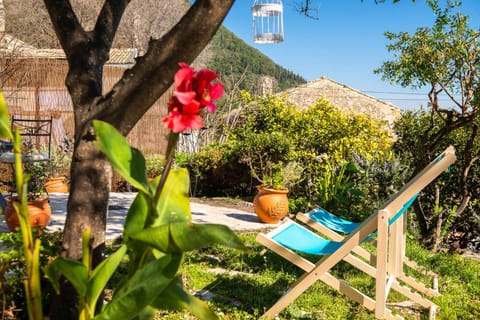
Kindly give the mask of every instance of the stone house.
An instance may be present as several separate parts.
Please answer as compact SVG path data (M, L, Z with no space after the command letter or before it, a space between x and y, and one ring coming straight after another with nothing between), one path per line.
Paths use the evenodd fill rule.
M344 84L341 84L324 76L300 86L286 90L278 94L285 97L293 103L297 104L299 108L307 108L319 99L323 97L335 106L346 111L370 115L374 119L385 122L385 128L392 131L394 122L401 116L401 109L393 104L383 101L352 88Z

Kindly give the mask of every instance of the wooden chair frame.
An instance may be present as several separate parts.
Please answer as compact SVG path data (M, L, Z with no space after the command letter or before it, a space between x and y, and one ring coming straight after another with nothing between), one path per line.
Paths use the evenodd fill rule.
M397 227L405 230L397 236L401 238L399 245L399 259L401 260L400 267L396 276L398 279L410 286L417 291L429 297L439 296L438 285L438 274L428 270L407 258L405 253L406 241L406 228L407 214L403 214L401 218L399 219ZM344 241L345 236L312 219L309 213L300 213L296 215L296 219L306 225L334 241ZM406 266L419 272L422 272L433 279L431 288L427 287L424 283L418 281L404 272L403 266ZM359 245L353 249L354 253L366 260L372 265L376 265L376 256ZM376 241L372 239L372 244L376 247Z
M429 319L434 319L438 306L432 302L399 283L402 268L404 252L404 228L403 219L398 219L390 225L389 220L401 209L403 205L439 176L443 172L456 160L455 150L451 145L446 150L419 173L398 192L392 196L384 205L368 218L353 232L345 238L342 245L333 253L325 256L314 264L273 240L269 234L258 233L257 241L278 254L306 271L261 318L272 318L279 313L316 281L320 280L346 295L374 312L377 319L402 319L400 315L395 315L387 306L387 298L391 288L430 310ZM372 298L331 275L329 272L340 260L344 260L375 278L376 282L375 298ZM351 254L370 235L376 231L377 235L375 267Z

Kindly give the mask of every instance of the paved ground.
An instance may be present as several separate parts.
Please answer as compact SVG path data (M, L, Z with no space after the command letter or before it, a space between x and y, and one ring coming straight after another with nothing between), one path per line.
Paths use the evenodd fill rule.
M197 223L214 223L228 225L233 231L253 231L273 227L276 225L266 224L259 221L256 214L238 209L214 206L201 203L191 202L192 220ZM123 231L123 224L128 209L136 194L137 193L111 193L109 203L109 209L107 223L107 239L113 239L121 235ZM49 230L57 230L63 228L66 215L66 208L67 194L50 194L50 203L52 211L52 218L48 227ZM0 232L8 232L8 229L3 219L0 225Z

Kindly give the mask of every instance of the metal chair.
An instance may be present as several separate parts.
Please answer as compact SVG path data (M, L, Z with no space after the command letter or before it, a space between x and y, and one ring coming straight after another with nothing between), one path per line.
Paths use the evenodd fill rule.
M22 162L32 162L49 161L51 160L52 118L44 119L35 119L23 118L13 115L11 124L12 126L12 132L16 126L17 127L22 138ZM5 152L0 155L0 162L7 163L14 163L14 153L10 151L9 152Z
M31 164L43 162L44 163L51 161L52 122L52 118L44 119L40 119L24 118L14 115L11 122L12 131L17 127L22 138L22 144L21 148L22 156L22 162L26 170L30 171L31 168L27 169ZM12 149L12 144L7 141L2 141L2 145L0 157L0 163L9 164L13 173L15 170L15 155ZM29 181L29 190L35 190L43 188L43 182L38 182L37 176L36 178ZM15 191L15 180L14 178L10 181L2 181L3 184L9 186L11 194Z

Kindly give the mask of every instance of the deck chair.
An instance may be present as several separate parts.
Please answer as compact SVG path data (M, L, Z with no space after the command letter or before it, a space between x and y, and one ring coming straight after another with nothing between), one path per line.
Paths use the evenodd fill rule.
M342 241L336 241L324 239L320 235L293 221L289 220L267 234L259 233L256 240L263 245L306 271L261 318L271 318L280 312L318 280L345 294L368 309L374 311L376 319L404 319L400 316L394 314L387 306L387 300L390 290L394 290L429 310L429 318L434 319L438 306L402 284L397 277L402 266L402 242L404 230L402 222L404 220L399 218L392 222L394 216L416 195L426 186L434 180L456 160L454 147L448 147L445 151L420 172L396 193L380 208L363 222ZM343 260L376 279L375 286L375 297L373 298L351 286L343 280L335 278L329 271ZM374 266L353 254L353 250L370 237L375 232L377 238L376 245L377 255ZM323 256L316 264L312 263L295 252L301 252Z
M343 241L345 236L352 232L361 225L359 222L354 222L336 216L322 208L317 208L306 213L300 213L296 215L296 219L325 236L334 241ZM417 264L417 263L407 258L405 254L405 232L399 236L403 237L400 249L400 258L402 261L402 268L398 271L397 278L413 288L417 291L427 296L432 297L439 295L438 286L438 275ZM403 265L407 266L412 269L425 274L433 279L431 288L426 286L412 277L405 274ZM391 225L397 218L404 219L398 223L403 223L404 229L406 226L406 221L407 215L403 213L410 207L417 197L416 195L406 203L402 209L389 221ZM359 246L352 251L356 254L367 260L370 264L375 265L376 261L376 256L363 248ZM376 241L372 241L374 245Z

